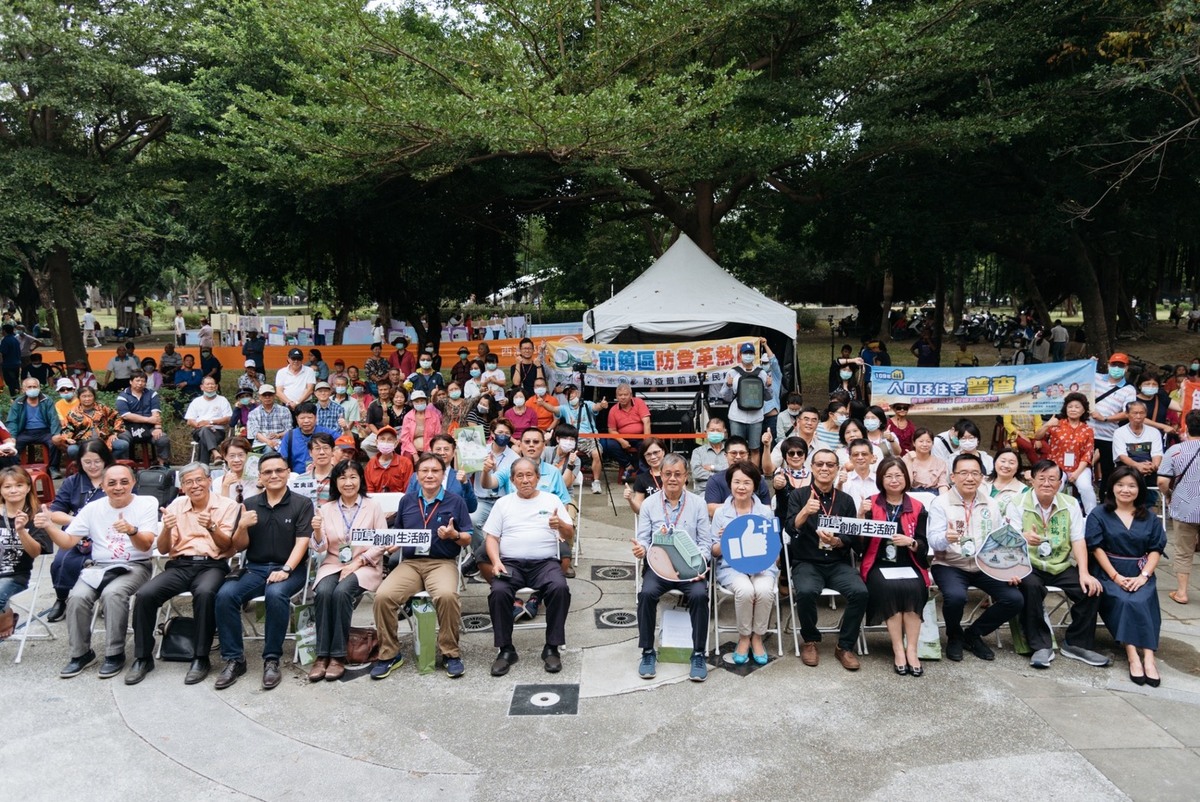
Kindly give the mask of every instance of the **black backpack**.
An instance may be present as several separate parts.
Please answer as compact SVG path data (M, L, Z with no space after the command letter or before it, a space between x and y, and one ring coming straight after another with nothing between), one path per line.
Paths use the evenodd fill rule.
M175 481L176 472L174 468L163 466L156 466L142 469L138 471L135 491L137 495L151 496L157 499L159 507L166 507L179 494Z
M746 411L754 411L763 409L765 401L765 384L761 376L761 368L749 372L739 367L734 368L739 375L735 401L740 409Z

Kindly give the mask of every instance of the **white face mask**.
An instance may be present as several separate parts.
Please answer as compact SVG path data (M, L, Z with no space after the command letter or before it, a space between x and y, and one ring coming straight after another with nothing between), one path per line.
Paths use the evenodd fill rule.
M535 387L534 390L536 396L541 397L545 396L547 393L547 388L543 387Z
M754 359L754 355L751 353L745 353L741 355L741 360L744 364L749 365L753 363Z
M960 438L959 445L962 451L973 451L978 445L978 440L973 438Z
M559 441L560 449L565 453L573 451L576 445L576 441L571 439L563 439Z
M377 442L377 450L382 454L389 455L395 452L396 444L391 442Z

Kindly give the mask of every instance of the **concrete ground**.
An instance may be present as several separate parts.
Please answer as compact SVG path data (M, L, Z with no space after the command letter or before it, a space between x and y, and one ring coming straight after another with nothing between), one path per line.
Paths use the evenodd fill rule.
M1162 687L1150 690L1129 683L1123 656L1105 670L1059 658L1048 671L1037 671L1012 652L1006 627L996 661L927 662L924 678L894 676L886 635L871 631L861 671L848 673L835 660L827 637L818 668L807 668L793 655L789 631L781 659L771 639L771 664L743 675L715 666L703 685L686 682L686 667L662 664L655 682L638 679L630 536L633 516L617 494L615 515L607 496L584 495L583 556L575 581L563 673L550 675L542 671L540 630L520 630L514 639L522 658L503 679L487 674L494 652L486 625L486 586L472 582L464 599L466 677L452 681L442 672L419 676L413 660L379 683L355 669L340 682L308 685L304 669L285 664L285 682L269 693L260 689L257 644L250 642L250 673L226 691L182 685L187 664L163 662L137 687L97 679L95 664L77 679L60 680L56 674L68 658L64 623L49 625L57 639L29 641L21 664L13 664L16 642L0 645L0 673L8 734L0 763L0 799L185 800L196 799L474 799L553 798L600 799L970 798L1192 800L1200 781L1200 587L1187 608L1166 599L1175 584L1168 562L1159 574L1163 610ZM47 576L34 608L45 609L53 598ZM1118 655L1103 628L1100 649ZM367 624L370 611L365 603L355 615Z

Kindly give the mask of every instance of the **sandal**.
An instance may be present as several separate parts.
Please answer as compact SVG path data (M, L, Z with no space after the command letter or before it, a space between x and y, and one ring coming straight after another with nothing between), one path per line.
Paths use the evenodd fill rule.
M1170 591L1168 595L1170 599L1178 604L1186 605L1190 602L1186 599L1181 601L1176 595L1178 591Z

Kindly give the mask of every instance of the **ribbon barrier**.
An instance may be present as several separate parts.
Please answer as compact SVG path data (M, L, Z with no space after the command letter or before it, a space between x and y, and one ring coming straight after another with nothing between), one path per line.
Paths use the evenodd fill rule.
M724 381L728 370L738 364L740 348L744 344L752 344L756 350L761 339L755 336L731 339L654 344L613 344L584 343L575 338L547 340L544 347L544 366L552 383L574 381L577 365L586 366L586 384L595 387L615 387L623 382L634 387L672 388L695 386L701 383L701 373L705 383L716 384Z
M871 369L872 401L880 405L911 404L910 414L962 414L974 412L996 415L1014 414L1049 415L1060 412L1065 395L1079 391L1093 402L1096 365L1095 360L1078 360L1069 362L1006 366L954 368L923 368L878 366Z

